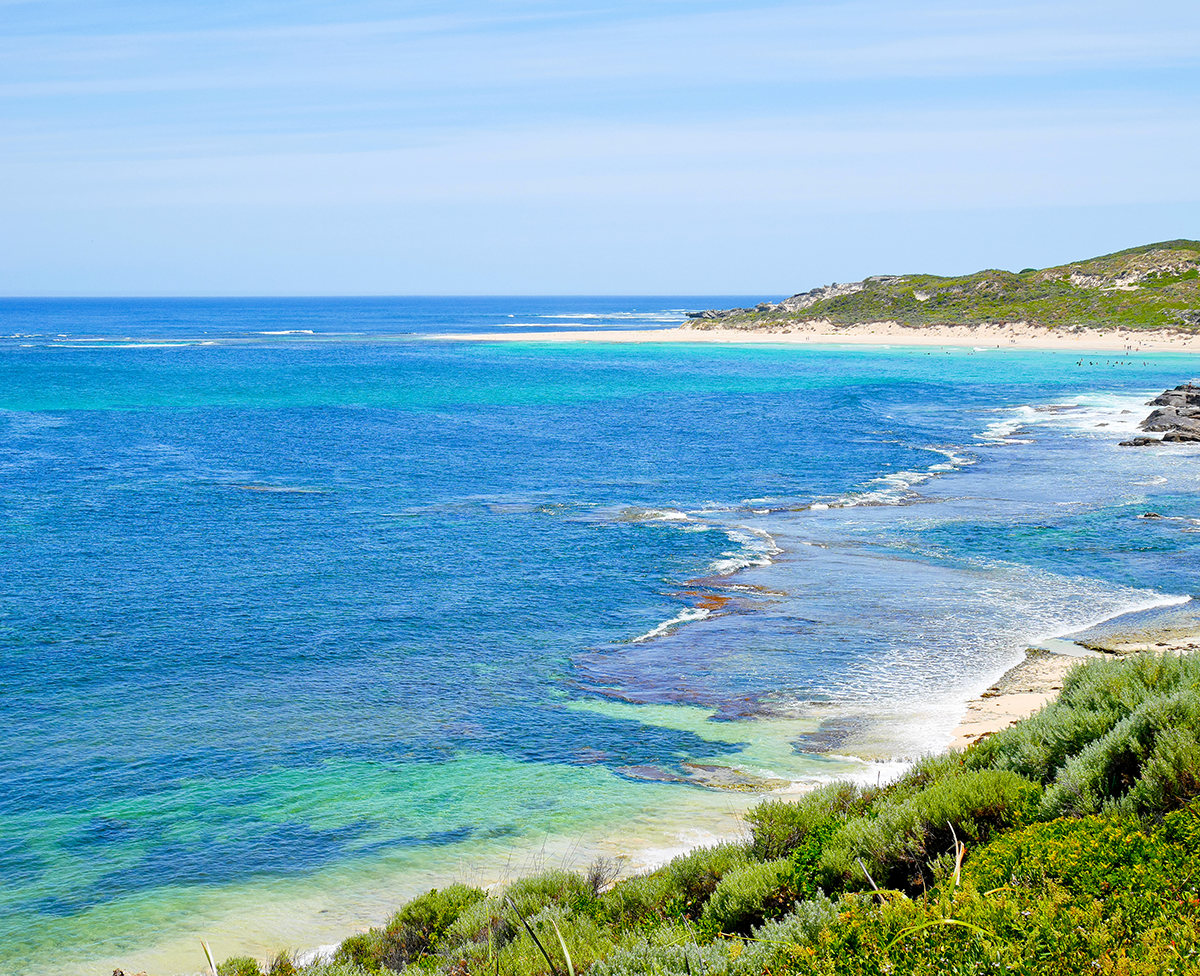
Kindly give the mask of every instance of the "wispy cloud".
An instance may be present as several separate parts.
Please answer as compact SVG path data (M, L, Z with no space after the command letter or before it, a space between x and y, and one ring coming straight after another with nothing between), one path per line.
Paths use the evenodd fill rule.
M1200 66L1200 13L1193 9L1174 19L1105 17L1105 4L1034 4L987 10L860 3L815 7L807 5L655 16L614 16L600 23L562 24L558 19L451 16L144 33L11 35L0 41L0 95L7 98L204 89L296 89L298 99L316 86L393 88L411 92L499 85L517 89L554 83L619 85L650 82L698 88L729 84L928 78L1001 78L1041 73Z
M533 129L478 130L433 136L411 148L344 152L283 152L131 159L10 160L0 167L6 185L22 187L28 205L85 208L97 202L104 206L253 205L466 204L485 207L496 199L542 207L585 202L606 206L683 206L690 202L773 205L783 214L805 211L915 210L953 206L1082 205L1100 200L1120 204L1200 199L1190 162L1200 150L1200 119L1182 121L1167 112L1094 110L1080 113L939 113L847 120L828 117L784 118L737 125L595 125ZM1129 178L1153 171L1154 180Z
M726 0L615 2L585 8L535 0L405 4L368 0L176 4L135 0L98 5L68 0L0 4L0 177L8 189L0 214L14 227L33 227L41 213L224 208L231 221L259 206L360 215L370 208L470 208L483 223L566 208L595 215L626 214L634 238L639 219L657 226L693 209L736 226L739 208L795 220L812 213L916 213L946 208L1153 205L1198 199L1188 161L1200 150L1200 5L1150 0L1134 15L1113 0L1021 0L985 5L929 0L766 4L747 9Z

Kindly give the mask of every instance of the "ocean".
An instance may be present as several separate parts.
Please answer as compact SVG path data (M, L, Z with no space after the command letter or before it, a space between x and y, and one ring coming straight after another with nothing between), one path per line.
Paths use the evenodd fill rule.
M629 868L732 831L754 795L725 786L888 776L912 757L945 747L965 702L1020 659L1027 646L1133 611L1183 604L1200 590L1200 448L1121 449L1154 394L1200 375L1193 356L950 348L456 341L452 334L671 327L689 310L755 303L745 296L630 298L0 300L0 965L0 974L199 973L204 938L219 957L327 944L380 919L417 891L458 879L484 883L542 865L584 866L596 854L624 857Z

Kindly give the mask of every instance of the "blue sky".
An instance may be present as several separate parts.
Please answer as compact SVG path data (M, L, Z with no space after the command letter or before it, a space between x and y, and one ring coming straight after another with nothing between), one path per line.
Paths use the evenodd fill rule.
M1160 239L1200 236L1200 5L1193 2L892 2L749 4L647 0L639 3L469 2L88 2L84 0L0 0L0 293L10 295L667 293L784 295L833 280L918 270L949 274L989 267L1043 266Z

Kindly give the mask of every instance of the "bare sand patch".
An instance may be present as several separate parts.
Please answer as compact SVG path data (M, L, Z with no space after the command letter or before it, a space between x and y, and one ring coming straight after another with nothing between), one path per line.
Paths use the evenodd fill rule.
M648 330L606 330L453 334L429 336L441 340L510 342L672 343L770 344L791 345L819 344L972 347L984 351L990 349L1054 349L1078 353L1095 352L1134 355L1153 351L1200 352L1200 335L1167 330L1090 329L1051 329L1023 323L973 326L908 326L893 321L842 326L820 321L808 323L785 323L761 329L704 328L687 325L670 329Z
M970 701L959 725L954 731L950 748L961 750L987 736L1027 718L1053 700L1061 690L1066 673L1081 661L1081 657L1042 650L1031 649L1024 660L1013 667L977 698Z

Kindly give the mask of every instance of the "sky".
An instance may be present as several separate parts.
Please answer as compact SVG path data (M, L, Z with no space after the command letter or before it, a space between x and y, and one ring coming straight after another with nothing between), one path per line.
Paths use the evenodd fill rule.
M1200 3L1168 0L1018 0L997 4L916 0L764 4L698 0L572 3L529 0L390 2L379 0L0 0L0 295L738 294L777 297L870 274L1044 267L1153 241L1200 237Z

